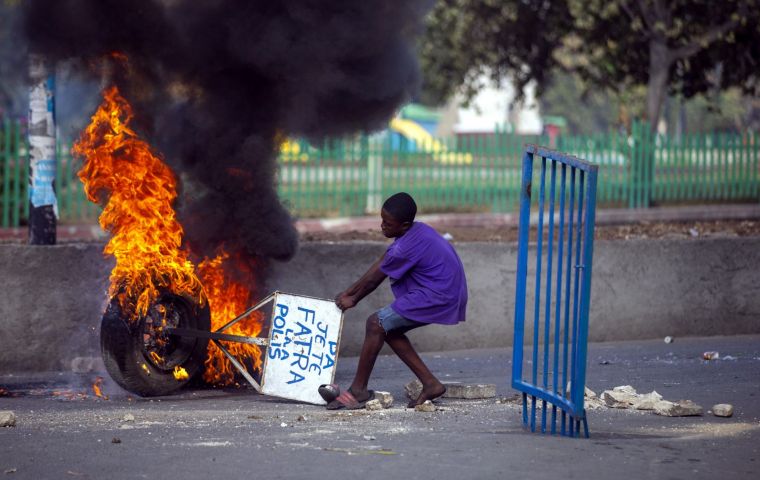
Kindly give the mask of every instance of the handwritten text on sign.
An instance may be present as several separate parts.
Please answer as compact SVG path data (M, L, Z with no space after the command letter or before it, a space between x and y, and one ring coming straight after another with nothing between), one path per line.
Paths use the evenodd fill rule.
M264 393L316 403L324 403L318 395L317 389L320 384L333 382L342 317L340 312L332 301L323 300L278 293L273 314L265 375Z

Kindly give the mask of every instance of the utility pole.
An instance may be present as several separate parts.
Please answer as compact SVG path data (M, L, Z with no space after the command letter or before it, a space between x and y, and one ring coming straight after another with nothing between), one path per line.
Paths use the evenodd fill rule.
M31 84L29 95L29 109L28 132L30 163L29 190L30 211L29 216L29 243L33 245L52 245L56 243L56 224L58 211L55 188L55 181L57 165L56 155L55 105L54 100L55 78L42 56L30 55L29 69Z

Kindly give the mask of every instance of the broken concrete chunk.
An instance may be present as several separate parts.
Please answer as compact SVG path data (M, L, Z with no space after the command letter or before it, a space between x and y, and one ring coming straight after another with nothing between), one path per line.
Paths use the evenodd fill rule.
M654 390L652 392L645 394L638 395L631 407L638 410L653 410L656 404L664 398Z
M665 400L661 400L654 405L654 413L659 415L675 417L678 416L697 416L702 415L702 407L689 400L680 400L677 402L672 402Z
M613 390L607 390L602 393L601 398L609 408L629 408L637 400L638 396L635 389L631 386L627 385L623 386L614 387Z
M433 412L436 410L436 406L429 400L427 400L423 403L415 406L415 411L422 412Z
M393 395L389 392L381 391L375 391L374 399L378 400L380 404L381 404L383 408L389 408L393 405L394 399Z
M447 398L470 399L479 399L494 398L496 395L496 384L473 384L451 383L443 382L447 389L443 396Z
M383 405L381 403L378 399L371 399L373 400L369 400L365 405L366 410L381 410L383 409Z
M12 427L16 425L16 417L14 411L0 411L0 427Z
M408 398L413 400L419 397L422 390L422 386L421 382L417 379L405 384L405 390Z
M733 414L733 406L730 404L716 404L711 409L714 416L723 417L731 417Z
M449 398L466 399L483 399L496 397L496 384L468 384L457 382L442 382L446 386L447 390L443 397ZM408 397L413 400L419 397L422 390L422 385L420 381L416 379L406 384L405 389Z
M134 422L135 420L134 414L128 413L122 417L122 421L125 422Z

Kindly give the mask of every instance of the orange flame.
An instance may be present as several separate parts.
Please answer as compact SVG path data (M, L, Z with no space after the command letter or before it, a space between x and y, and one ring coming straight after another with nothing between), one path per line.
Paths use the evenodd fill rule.
M104 100L71 151L87 160L78 174L89 200L105 204L99 220L101 227L112 235L103 252L116 257L116 267L111 271L109 295L118 299L123 314L133 321L145 315L162 290L189 295L202 305L208 300L211 311L212 329L217 329L246 308L251 296L248 288L225 277L222 265L230 256L223 252L214 259L204 259L198 267L198 276L187 251L182 248L183 230L172 205L177 196L177 180L170 169L145 141L141 140L129 126L134 112L115 86L104 91ZM228 385L235 381L233 366L216 345L210 342L204 378L209 383ZM229 343L228 350L243 363L257 369L261 367L260 351L256 345ZM254 336L262 329L260 315L231 327L226 333ZM144 363L141 368L149 375L150 371ZM253 285L252 275L248 284ZM159 364L161 358L153 358Z
M111 274L110 296L118 296L123 312L132 319L145 315L150 305L158 296L161 287L178 294L186 293L203 303L202 287L186 252L181 247L183 229L177 220L172 204L177 196L176 179L170 169L128 125L133 115L130 106L114 86L104 91L104 101L93 116L92 120L73 147L73 152L87 159L78 175L84 185L88 199L97 203L105 198L106 203L99 219L100 226L112 234L104 252L116 257L116 265Z
M102 390L101 386L103 381L102 377L98 376L92 386L93 391L96 397L98 397L102 399L108 400L108 397L107 397L102 394Z
M208 297L211 310L211 318L212 330L217 330L241 313L250 305L251 295L249 289L239 283L232 281L225 276L223 266L231 258L224 252L213 259L206 259L198 265L198 270ZM220 385L231 385L235 378L233 364L212 341L209 345L209 353L205 365L204 380L209 383ZM259 371L262 364L260 348L255 345L229 342L225 342L224 347L242 363L247 364ZM224 333L246 336L257 336L262 328L262 315L255 311L252 315L226 329ZM252 273L240 264L234 266L252 280Z

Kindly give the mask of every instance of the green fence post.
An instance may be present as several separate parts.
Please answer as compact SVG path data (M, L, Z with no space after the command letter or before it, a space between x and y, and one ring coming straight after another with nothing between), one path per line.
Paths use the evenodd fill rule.
M10 167L11 149L11 125L9 119L5 118L3 122L3 141L2 162L0 165L2 167L3 175L2 217L2 227L6 228L10 226L10 181L11 171Z
M14 161L13 174L12 191L13 205L11 223L13 227L20 227L21 212L24 211L24 204L28 209L29 200L24 194L26 190L22 186L29 183L25 181L28 176L22 176L23 163L27 163L24 160L29 157L29 153L22 155L20 151L21 127L20 121L15 124L16 138L16 153Z

